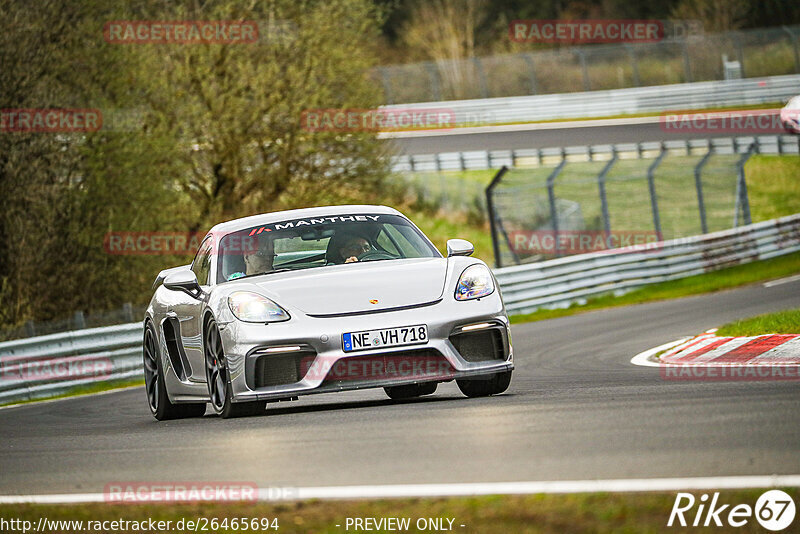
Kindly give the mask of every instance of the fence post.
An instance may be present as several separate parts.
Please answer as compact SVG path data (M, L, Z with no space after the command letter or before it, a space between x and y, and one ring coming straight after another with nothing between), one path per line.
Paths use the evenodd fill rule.
M618 154L615 146L612 146L612 157L604 167L597 177L598 181L599 194L601 202L601 206L606 240L606 247L609 242L611 230L610 225L610 219L605 188L605 180L608 173L618 159Z
M122 307L124 320L127 322L132 322L134 321L132 305L130 302L128 302L123 304L123 309Z
M528 66L529 74L530 90L530 94L535 95L537 94L537 81L535 71L535 63L531 54L522 54L522 56Z
M442 101L442 97L438 71L435 65L431 62L425 62L425 67L428 73L431 84L431 88L433 93L433 100L439 102L437 101Z
M588 73L588 69L584 50L580 47L576 47L575 52L579 56L582 71L582 75L583 81L584 91L591 91L591 85Z
M557 256L561 256L559 241L558 236L559 232L557 214L556 201L554 189L555 180L566 164L566 158L563 158L559 164L551 173L548 177L546 183L548 191L548 197L550 210L550 214L553 228L556 254Z
M638 67L638 61L636 55L635 50L630 44L624 43L623 45L631 60L631 64L633 80L635 88L640 86L640 79Z
M383 86L386 99L386 103L389 105L393 104L393 97L391 87L391 82L387 67L379 67L379 69L381 80Z
M749 147L746 153L744 153L737 163L737 179L736 206L733 227L739 227L739 213L741 209L745 225L751 224L751 217L749 203L744 167L746 163L756 149L756 143L754 142ZM780 142L779 137L777 142Z
M701 177L702 169L708 161L713 153L713 147L709 144L708 150L699 163L694 168L695 181L698 203L702 234L708 233L704 201L703 197L702 182Z
M481 95L481 98L489 98L489 94L487 80L479 57L473 57L472 60L475 66L478 76Z
M744 62L743 49L739 32L732 32L732 38L734 42L736 49L737 58L740 64L740 68L741 78L746 78L746 73L745 66Z
M499 242L497 232L496 213L493 200L493 192L495 188L499 183L504 175L508 170L507 166L503 166L492 179L485 191L487 207L487 212L489 220L495 264L497 268L502 267L502 263L499 246Z
M86 327L85 317L83 311L79 310L74 312L74 316L73 323L76 330L85 329Z
M688 44L688 40L683 40L683 59L685 76L685 80L687 83L692 82L692 77L690 59Z
M667 153L664 143L662 142L661 147L661 151L655 160L648 168L647 175L649 192L651 201L651 208L653 216L654 229L655 229L658 240L662 242L663 238L660 220L660 216L654 179L655 171L660 164Z

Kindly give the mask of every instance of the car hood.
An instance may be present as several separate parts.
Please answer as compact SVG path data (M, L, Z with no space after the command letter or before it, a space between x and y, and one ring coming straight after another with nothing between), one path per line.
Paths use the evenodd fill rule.
M434 302L440 299L443 293L447 272L447 260L442 257L366 262L322 267L299 271L272 274L256 284L280 305L289 308L296 308L309 315L333 315L375 311Z

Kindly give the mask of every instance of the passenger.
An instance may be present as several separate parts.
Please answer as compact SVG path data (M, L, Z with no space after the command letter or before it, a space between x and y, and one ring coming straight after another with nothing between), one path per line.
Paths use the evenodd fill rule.
M257 250L245 251L242 256L244 263L244 272L235 272L228 276L228 281L247 276L265 273L273 270L273 261L276 256L274 252L274 244L272 239L268 237L262 237L259 241Z

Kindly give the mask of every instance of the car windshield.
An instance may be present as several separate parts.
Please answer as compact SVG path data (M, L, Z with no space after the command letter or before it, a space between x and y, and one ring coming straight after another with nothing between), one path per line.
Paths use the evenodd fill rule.
M287 220L253 227L225 235L220 240L218 252L219 266L217 270L217 284L245 277L289 270L297 270L361 262L394 260L409 258L442 257L434 246L406 219L398 215L384 214L357 214Z

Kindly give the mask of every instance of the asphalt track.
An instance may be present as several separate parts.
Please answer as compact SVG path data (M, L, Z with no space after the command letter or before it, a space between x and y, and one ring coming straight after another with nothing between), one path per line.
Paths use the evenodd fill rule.
M716 137L752 136L754 132L738 132L712 127L703 127L704 121L700 121L702 127L668 131L656 116L653 122L642 124L608 124L616 121L597 120L594 126L575 127L575 124L563 123L558 128L551 124L542 124L547 128L522 131L500 131L473 133L468 134L445 132L441 134L421 137L409 137L394 139L394 143L400 153L412 155L464 151L503 150L613 144L670 140L715 138ZM756 135L773 135L786 133L777 128L775 131L764 131Z
M601 311L512 327L517 369L508 393L494 398L466 399L453 384L441 385L434 397L393 403L379 390L305 397L294 403L271 404L264 416L226 421L209 414L200 419L157 423L150 415L141 389L0 410L0 495L102 492L106 483L136 481L163 482L216 481L257 483L261 487L530 481L787 474L800 474L800 382L682 382L662 380L658 369L631 365L630 357L649 348L748 315L800 306L800 280L767 288L760 285L709 295Z

